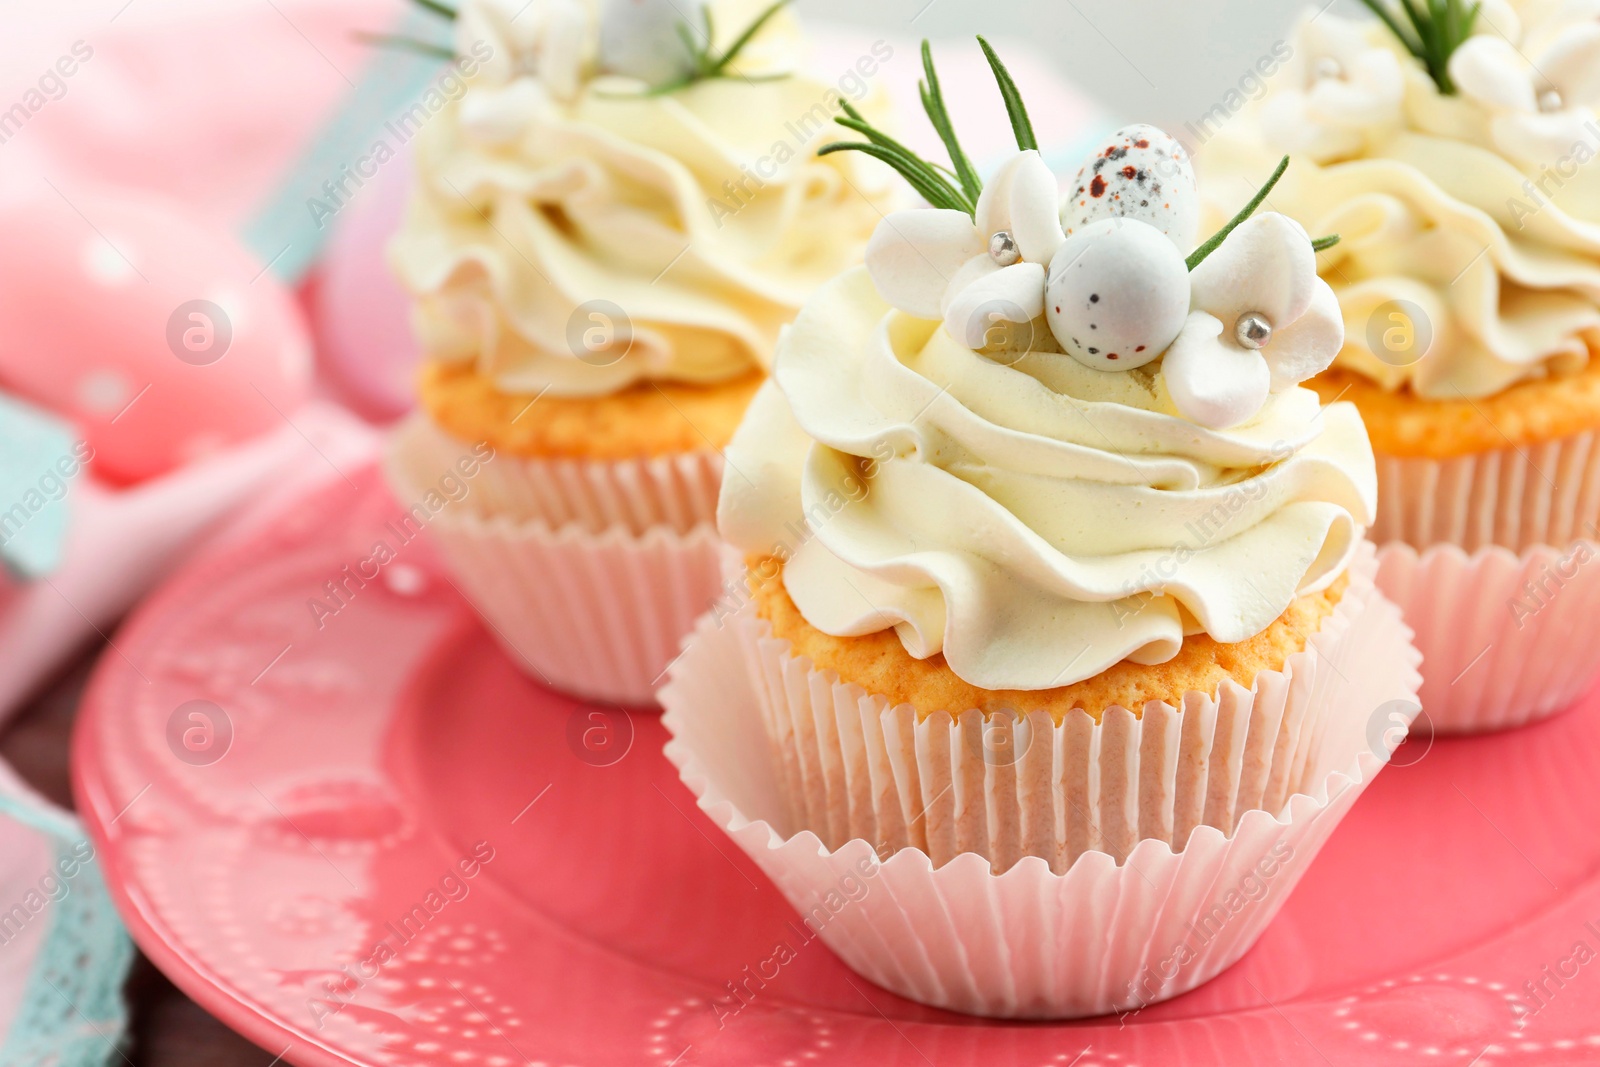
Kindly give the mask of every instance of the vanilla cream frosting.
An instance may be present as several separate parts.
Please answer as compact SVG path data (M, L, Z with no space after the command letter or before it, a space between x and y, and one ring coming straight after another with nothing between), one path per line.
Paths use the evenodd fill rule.
M1157 365L1110 374L1038 345L1022 354L973 352L937 320L893 310L861 268L823 286L780 341L775 368L730 447L718 518L723 536L741 550L785 559L784 582L801 613L816 628L842 638L894 628L908 653L921 659L941 652L956 675L982 688L1040 690L1089 678L1123 660L1155 665L1176 656L1185 635L1204 632L1221 642L1239 642L1267 628L1296 597L1323 588L1341 574L1375 509L1376 479L1371 449L1358 415L1348 403L1321 408L1314 392L1294 386L1271 393L1250 420L1222 431L1180 418Z
M1591 107L1600 91L1596 64L1577 64L1574 57L1600 45L1595 17L1574 18L1572 4L1485 4L1476 37L1460 46L1450 67L1461 91L1447 96L1378 22L1344 22L1327 13L1305 22L1296 36L1294 63L1257 108L1228 125L1202 149L1197 160L1220 217L1242 202L1281 152L1301 153L1271 198L1271 207L1295 218L1313 233L1339 233L1343 241L1320 257L1321 273L1337 294L1346 323L1346 346L1337 362L1392 390L1407 386L1423 397L1491 396L1521 381L1580 371L1600 341L1600 165L1600 126ZM1537 85L1505 55L1545 55L1562 92ZM1387 341L1390 324L1412 329L1419 351L1395 353Z
M648 83L601 68L601 9L594 0L535 0L526 16L500 0L470 0L458 21L458 52L486 58L464 94L432 117L416 139L417 187L390 259L415 299L413 321L427 355L474 364L506 393L600 396L645 379L716 383L769 364L777 333L821 282L859 260L865 243L897 191L886 168L850 153L818 158L815 149L846 134L831 124L843 95L871 113L879 103L859 65L836 82L789 70L798 51L791 20L776 18L740 57L741 76L702 81L668 93L650 94ZM743 29L765 5L723 0L710 4L719 41ZM612 52L640 51L624 39ZM880 44L872 69L891 53Z

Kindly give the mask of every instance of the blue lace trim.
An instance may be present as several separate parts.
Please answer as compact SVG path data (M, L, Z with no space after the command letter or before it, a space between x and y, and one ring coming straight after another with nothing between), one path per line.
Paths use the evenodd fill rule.
M0 1044L0 1067L98 1067L123 1062L122 1048L129 1020L121 992L133 958L133 946L112 905L97 862L82 860L86 836L79 822L62 812L9 795L0 795L0 815L8 816L49 836L55 844L56 862L78 865L64 896L48 905L48 928L9 1033Z

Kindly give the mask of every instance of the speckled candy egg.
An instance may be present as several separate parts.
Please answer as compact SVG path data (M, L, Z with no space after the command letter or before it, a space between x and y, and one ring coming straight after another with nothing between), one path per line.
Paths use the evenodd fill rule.
M705 0L604 0L601 11L599 52L600 68L603 72L637 78L651 85L666 84L689 73L693 67L691 57L680 35L679 26L688 20L694 40L703 40Z
M1049 327L1064 350L1081 364L1104 371L1128 370L1145 364L1160 356L1175 341L1190 311L1190 281L1184 258L1162 233L1144 222L1112 217L1088 223L1064 243L1050 264L1046 293L1046 314Z
M1093 221L1109 218L1127 218L1146 223L1163 233L1185 255L1194 248L1201 213L1196 176L1186 151L1176 139L1154 126L1139 124L1122 128L1106 138L1078 171L1062 211L1063 228L1070 237Z

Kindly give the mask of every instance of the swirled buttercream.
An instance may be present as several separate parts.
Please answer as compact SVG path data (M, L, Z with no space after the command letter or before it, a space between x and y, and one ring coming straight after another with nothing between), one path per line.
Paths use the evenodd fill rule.
M1536 78L1502 57L1600 55L1600 22L1573 17L1574 5L1529 4L1518 13L1485 7L1477 36L1460 46L1451 65L1461 91L1447 96L1379 23L1339 25L1340 53L1325 55L1328 14L1303 27L1295 43L1297 65L1343 87L1325 94L1342 99L1361 88L1352 72L1398 62L1404 69L1404 98L1398 113L1342 111L1341 139L1321 141L1317 161L1299 157L1271 203L1315 233L1339 233L1343 241L1321 257L1321 272L1338 296L1346 326L1346 345L1337 362L1392 390L1407 387L1423 397L1491 396L1521 381L1577 372L1600 345L1600 165L1600 124L1589 105L1599 91L1590 66L1550 65L1569 77L1540 94ZM1260 106L1209 142L1197 161L1221 215L1250 193L1251 181L1282 151L1301 146L1282 120L1306 86L1275 83Z
M415 137L417 187L390 259L415 299L413 321L427 355L443 360L472 362L504 392L603 395L647 378L714 384L768 364L777 333L819 283L858 261L874 226L893 197L886 169L855 156L814 154L831 136L843 89L861 96L868 79L859 63L837 86L807 74L772 77L795 50L780 18L741 53L753 76L706 79L669 92L651 93L648 83L603 69L598 14L579 0L538 0L535 11L514 21L496 0L475 0L464 8L458 29L460 54L489 55L460 97L444 104ZM738 30L751 4L727 0L711 4L719 33ZM891 54L882 44L869 61L873 70Z
M746 553L777 555L790 596L812 626L841 638L894 628L908 653L921 659L940 653L958 677L984 689L1047 689L1091 677L1124 659L1155 665L1176 656L1185 635L1203 632L1222 642L1241 641L1267 628L1297 596L1323 588L1341 573L1374 512L1374 458L1358 415L1348 403L1321 408L1314 393L1296 386L1272 393L1252 419L1225 430L1207 429L1178 416L1157 364L1115 374L1087 367L1055 351L991 354L969 350L940 323L891 309L861 268L822 287L780 341L773 378L764 386L730 448L719 514L723 536Z

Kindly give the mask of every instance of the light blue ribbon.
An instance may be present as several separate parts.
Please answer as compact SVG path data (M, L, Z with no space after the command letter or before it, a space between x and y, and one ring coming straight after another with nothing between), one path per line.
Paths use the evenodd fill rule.
M78 444L73 428L56 416L0 392L0 559L18 577L26 581L50 574L60 565L69 523L67 495L70 480L80 472L88 452Z

